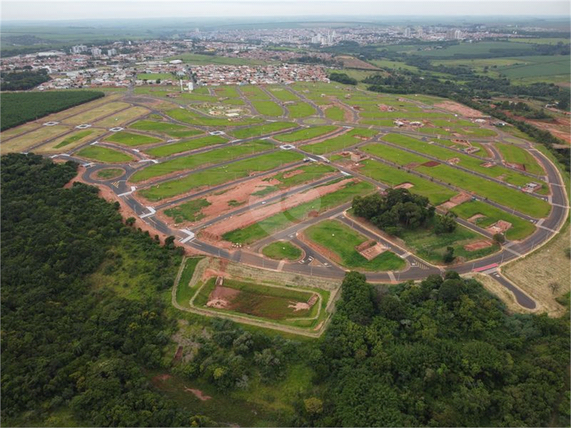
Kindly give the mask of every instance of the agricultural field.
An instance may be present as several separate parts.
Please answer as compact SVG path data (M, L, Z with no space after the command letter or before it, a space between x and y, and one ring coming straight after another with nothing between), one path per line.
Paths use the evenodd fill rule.
M303 157L299 154L294 152L274 152L248 159L240 160L224 166L216 167L203 171L199 174L194 174L178 179L170 180L139 191L138 194L150 201L159 201L186 193L192 190L207 186L213 186L222 184L248 176L254 173L268 171L280 166L290 163L301 161Z
M184 152L198 149L203 147L222 144L227 142L228 140L220 136L214 135L207 135L207 136L195 138L190 140L158 146L150 149L144 149L145 153L158 158L164 157Z
M281 142L288 143L310 140L330 133L340 128L336 127L338 126L329 125L325 126L318 126L310 127L289 133L286 133L275 136L274 139Z
M185 138L200 134L203 132L201 131L180 125L167 122L161 122L150 120L141 120L129 125L129 128L141 131L153 132L167 135L168 136L178 138Z
M180 171L191 170L201 166L216 164L237 159L244 156L273 149L274 145L268 142L260 141L254 141L238 145L217 149L198 154L180 157L157 164L151 165L139 171L132 175L130 181L134 182L138 182Z
M93 160L102 162L107 163L122 163L132 161L132 157L120 151L105 147L99 146L89 146L80 150L77 154L78 156Z
M367 241L367 239L349 227L335 220L325 220L304 230L303 233L306 238L331 252L335 255L334 261L343 266L350 269L360 269L372 271L393 271L402 269L405 265L405 261L390 251L385 251L372 259L368 260L358 252L355 248Z
M109 136L105 137L105 141L111 142L123 145L135 147L143 145L154 144L162 142L160 138L153 137L141 134L133 133L125 131L119 131Z
M277 241L265 246L262 250L262 254L269 258L276 260L285 260L294 261L300 259L302 255L302 250L298 247L291 243L286 241Z

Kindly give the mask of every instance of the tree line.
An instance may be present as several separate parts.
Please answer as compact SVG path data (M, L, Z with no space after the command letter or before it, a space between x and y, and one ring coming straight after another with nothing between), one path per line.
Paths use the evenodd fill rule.
M17 71L9 73L3 73L0 82L0 91L18 91L32 89L40 84L52 80L48 74L46 69L41 69L36 71L29 70Z

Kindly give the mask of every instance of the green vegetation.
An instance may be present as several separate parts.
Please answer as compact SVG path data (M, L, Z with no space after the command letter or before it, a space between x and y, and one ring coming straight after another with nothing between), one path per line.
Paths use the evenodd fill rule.
M188 221L192 222L197 221L203 218L204 216L201 212L203 208L204 208L212 204L204 198L199 199L194 199L172 208L170 208L164 211L165 215L169 217L173 218L176 223L183 223L184 221Z
M275 117L280 116L284 113L282 109L279 105L272 101L266 101L252 100L252 104L254 107L260 114L268 116L273 116Z
M250 126L244 128L231 131L231 134L235 137L239 139L265 135L275 132L290 128L297 126L295 123L287 122L268 122L261 125Z
M267 181L278 180L280 183L277 188L283 189L299 185L309 181L314 181L319 179L326 174L332 173L336 171L335 168L328 165L320 164L311 164L296 168L293 170L289 170L285 172L281 172L267 179Z
M2 76L2 80L0 83L0 91L4 92L7 91L23 91L32 89L40 84L51 80L46 69L39 69L35 71L29 70L22 70L14 72L4 72Z
M370 138L377 134L376 130L357 128L338 136L334 137L318 143L304 145L303 150L311 153L320 155L344 149L360 142L364 139Z
M139 193L144 197L152 201L159 201L165 198L169 198L203 186L213 186L221 184L244 177L248 176L252 173L268 171L284 164L300 161L303 157L299 154L294 152L274 152L252 158L237 161L225 166L217 167L209 169L198 174L190 174L189 176L164 182L158 185L140 191Z
M534 224L521 218L479 201L468 201L453 208L452 211L460 217L467 220L477 215L482 216L472 221L479 226L485 228L495 223L499 220L507 221L512 224L506 233L506 238L512 240L518 240L523 239L532 234L536 229Z
M329 119L336 121L343 121L345 116L345 110L340 107L336 106L331 106L333 107L328 107L325 111L325 116Z
M228 142L228 140L223 137L215 135L206 135L208 136L201 137L186 141L159 146L144 151L147 153L158 158L201 148L207 146L216 145Z
M190 300L194 295L196 291L197 287L196 286L191 288L189 285L191 279L194 274L195 269L198 263L203 257L192 257L184 259L184 266L179 281L176 291L176 300L178 304L184 307L190 307Z
M231 146L197 154L175 158L158 164L151 165L139 171L132 175L130 180L133 182L138 182L168 174L176 171L191 170L199 167L233 160L248 155L272 149L274 147L272 143L261 141L254 141L239 145Z
M513 144L495 143L495 145L505 162L518 164L523 166L527 172L538 175L545 175L545 172L533 155L526 150Z
M202 131L193 129L180 125L167 122L161 122L150 120L141 120L129 125L129 129L130 128L143 131L158 132L172 137L179 138L184 138L194 136L202 133Z
M137 146L151 144L155 144L163 141L159 138L153 137L145 135L132 133L124 131L119 131L105 138L106 141L113 142L124 145L131 146Z
M169 73L141 73L137 75L137 79L142 80L150 80L154 81L159 80L178 80L173 74Z
M342 73L332 72L334 73L330 73L329 78L330 80L345 84L352 85L357 85L358 81L354 78L349 77L346 73Z
M217 127L222 126L235 126L250 125L263 122L258 118L243 118L239 121L228 118L217 118L203 115L184 109L179 108L164 112L173 119L193 125Z
M116 178L124 174L125 172L126 171L120 168L106 168L98 171L97 172L96 177L99 179L104 179L106 180Z
M83 130L85 131L80 131L73 134L65 139L55 146L54 145L54 149L56 149L67 146L68 145L80 140L92 134L94 132L91 130Z
M339 128L336 126L330 125L328 126L320 126L310 127L289 133L281 134L274 137L276 140L287 143L307 140L315 138L332 132Z
M367 241L367 239L349 227L335 220L325 220L306 229L304 233L308 238L324 248L337 254L339 258L338 262L342 265L348 268L359 268L372 271L386 271L401 270L405 265L405 261L390 251L386 251L369 261L354 248Z
M297 260L302 256L302 252L300 248L287 241L277 241L268 245L263 248L262 253L267 257L277 260L288 260L293 261Z
M130 161L134 159L130 156L120 151L109 148L95 145L97 146L89 146L84 148L77 153L78 156L103 162L108 163L122 163Z
M310 212L323 212L349 201L356 196L369 193L374 190L373 186L366 182L356 182L350 181L342 188L334 192L326 194L321 197L309 202L301 204L288 210L264 219L242 229L237 229L224 234L223 238L228 241L234 243L249 244L259 240L279 230L283 230L297 222L303 221L308 216Z
M300 118L308 117L317 114L316 110L309 104L304 102L297 102L292 104L288 104L287 107L289 113L289 117L293 119Z
M1 131L17 126L32 120L36 120L42 117L103 97L105 93L94 91L60 91L56 92L29 92L7 93L2 93L2 108L0 113Z
M277 98L282 101L299 101L299 99L296 95L285 88L281 87L268 87L268 90L271 91L273 95Z
M180 54L174 57L167 58L167 60L172 60L179 59L187 63L194 65L207 65L211 64L218 65L263 65L267 62L260 60L253 60L241 58L236 58L205 54L184 53L186 54Z

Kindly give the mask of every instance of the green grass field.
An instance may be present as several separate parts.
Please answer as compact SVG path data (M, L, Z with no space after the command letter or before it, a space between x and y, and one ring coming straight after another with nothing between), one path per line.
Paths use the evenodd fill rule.
M82 139L92 134L94 132L91 130L84 130L73 134L62 141L55 146L54 145L54 149L62 148Z
M186 141L164 145L145 150L146 153L156 157L163 157L208 146L221 144L227 142L228 140L220 136L214 135L206 135L208 136L201 137Z
M377 130L363 129L356 128L358 129L353 129L342 135L318 143L303 145L302 149L310 153L320 155L344 149L360 142L364 139L370 138L377 134Z
M532 155L526 150L520 147L514 145L501 143L496 143L495 145L504 160L509 163L515 163L523 165L527 172L538 175L545 175L545 172L533 155Z
M193 257L185 259L185 264L179 282L176 292L176 300L178 304L184 307L190 307L190 300L194 295L198 288L197 286L191 288L189 285L190 280L191 280L195 270L197 264L203 258L199 257Z
M243 144L216 149L206 152L177 158L160 163L151 165L139 171L132 175L130 181L137 182L169 174L176 171L191 170L201 166L220 163L263 151L270 150L275 146L271 143L263 141L254 141Z
M131 157L119 151L104 147L100 146L89 146L84 148L77 153L78 156L90 159L107 163L113 163L128 162L134 160Z
M204 171L199 174L191 174L180 179L176 179L165 182L140 191L139 194L151 201L158 201L185 193L191 190L206 186L213 186L225 183L241 178L245 177L253 173L268 171L285 164L299 161L303 158L300 154L293 152L276 151L253 158L241 160L225 166L217 167Z
M361 162L362 167L360 168L359 172L373 179L381 182L392 187L405 183L410 183L414 185L409 190L413 193L427 197L432 205L438 205L444 203L458 193L443 186L412 174L400 169L395 168L374 160L369 159Z
M112 179L120 176L126 171L120 168L106 168L98 171L96 175L97 179L105 179L103 180Z
M224 234L223 238L229 242L247 244L257 241L307 218L308 214L313 211L322 212L352 200L354 196L371 193L374 189L372 185L366 182L348 182L344 187L334 192L325 195L315 200L305 203L299 205L281 213L274 215L242 229L237 229Z
M325 116L329 119L336 121L343 121L345 116L345 110L337 106L333 106L328 108L325 110Z
M266 101L252 100L252 104L257 111L261 114L267 116L271 116L275 117L280 116L285 113L279 105L272 101Z
M165 122L161 122L150 120L141 120L129 125L129 129L130 128L137 130L153 132L157 132L163 134L173 137L180 138L184 138L200 134L202 133L202 131L189 128L181 125Z
M287 143L307 140L319 137L334 131L339 128L336 126L328 125L326 126L316 126L303 129L289 133L281 134L274 137L276 140Z
M506 238L512 240L519 240L525 238L533 233L536 228L534 224L514 215L505 212L499 209L479 201L469 201L454 207L451 211L460 217L466 220L478 214L484 215L473 222L480 227L485 228L493 224L499 220L503 220L511 223L512 227L506 232Z
M293 104L288 104L287 107L289 113L289 117L294 119L308 117L317 114L316 110L309 104L304 102L297 102Z
M299 101L299 98L294 94L286 89L282 87L278 87L272 86L274 87L268 87L268 90L277 98L282 101Z
M256 125L234 130L229 132L230 134L239 139L242 139L251 137L267 135L268 134L297 126L295 123L289 122L268 122L261 125Z
M193 125L214 127L223 126L233 126L250 125L263 122L258 118L245 118L238 120L234 120L227 118L219 118L203 116L185 109L180 108L166 111L166 114L170 117L176 120Z
M173 218L176 223L181 223L185 221L195 222L201 219L205 216L201 212L203 208L212 205L204 198L199 199L195 199L184 203L175 207L163 211L169 217Z
M287 260L294 261L299 259L302 255L302 250L298 247L286 241L277 241L268 245L263 248L262 252L265 256L275 260Z
M213 55L207 55L188 53L180 54L166 59L171 60L179 59L186 63L197 65L207 65L211 64L218 65L263 65L267 62L260 60L252 60L241 58L226 57Z
M355 250L355 247L366 241L368 239L349 227L335 220L325 220L306 229L304 233L309 239L335 253L340 259L335 261L348 268L359 268L372 271L392 271L402 269L405 265L405 261L390 251L386 251L369 261Z
M170 73L141 73L137 75L137 79L142 80L177 80L179 79L172 74Z
M309 181L314 181L319 179L325 175L335 172L335 168L328 165L320 164L310 164L299 167L294 170L279 173L267 179L269 181L274 180L278 180L280 183L276 185L277 188L284 189L302 184ZM292 174L295 170L296 174Z
M248 98L251 100L269 100L272 98L257 85L245 85L240 87L241 92Z
M132 133L124 131L120 131L109 136L105 138L105 141L112 142L124 145L131 146L137 146L150 144L154 144L158 143L162 141L160 138L152 137L145 135Z

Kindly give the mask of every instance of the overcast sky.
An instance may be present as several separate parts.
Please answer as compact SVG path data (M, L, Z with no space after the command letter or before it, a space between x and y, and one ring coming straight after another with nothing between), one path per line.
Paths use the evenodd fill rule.
M150 0L99 0L49 1L1 0L1 18L6 21L23 20L58 20L179 17L181 18L204 17L317 16L342 16L432 15L442 16L451 15L486 15L490 16L497 15L556 16L569 17L570 6L568 1L531 1L513 0L493 1L455 0L434 1L430 0L361 0L357 1L335 0L249 0L213 0L207 1L185 0L176 1Z

